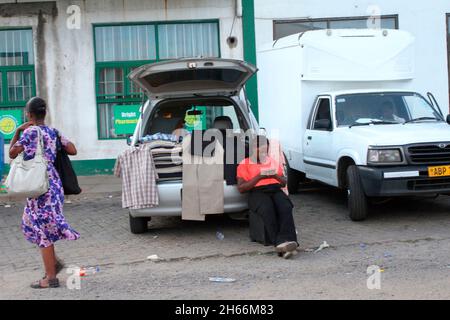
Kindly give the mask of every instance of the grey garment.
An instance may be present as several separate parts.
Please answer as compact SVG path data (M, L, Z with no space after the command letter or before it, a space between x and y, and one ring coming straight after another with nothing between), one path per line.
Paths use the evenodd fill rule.
M183 141L183 180L182 203L182 220L191 220L204 221L207 214L220 214L224 212L224 174L223 159L224 151L222 146L217 140L215 143L215 149L213 157L204 157L191 154L190 150L191 146L191 137L187 136Z

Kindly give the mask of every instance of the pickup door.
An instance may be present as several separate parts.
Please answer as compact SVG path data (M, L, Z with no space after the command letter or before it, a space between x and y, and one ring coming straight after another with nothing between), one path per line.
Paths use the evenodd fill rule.
M331 104L331 97L327 96L319 96L317 100L308 124L303 141L305 173L308 178L321 181L334 186L336 173L335 174L336 164L335 159L333 159L333 126L334 128Z

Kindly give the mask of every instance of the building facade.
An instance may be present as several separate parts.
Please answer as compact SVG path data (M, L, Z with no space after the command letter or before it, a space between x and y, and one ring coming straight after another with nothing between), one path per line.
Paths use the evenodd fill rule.
M413 84L421 94L432 92L435 96L444 112L449 110L449 72L448 63L450 55L449 39L450 33L450 0L434 0L430 2L419 0L338 0L284 0L280 1L266 0L255 0L256 47L284 36L308 30L328 28L374 28L401 29L409 32L415 37L416 47L415 65L416 75Z
M129 72L142 64L184 57L199 56L244 59L242 19L243 5L250 1L222 0L99 0L17 1L1 0L0 8L0 129L8 142L16 126L24 120L23 108L27 99L35 95L45 98L49 105L48 123L58 128L76 143L79 153L73 160L78 174L95 174L110 173L117 155L126 147L126 138L133 130L133 124L138 116L138 106L143 102L144 96L127 78Z
M127 80L127 73L142 64L183 57L204 56L243 59L256 64L256 50L260 45L290 34L321 28L366 28L375 27L408 30L416 37L416 78L414 82L420 93L433 92L444 111L449 103L449 71L450 0L433 0L433 4L418 0L379 0L375 2L364 0L107 0L60 0L54 1L0 0L0 130L8 141L17 125L24 121L23 108L28 98L38 94L49 102L49 124L58 128L78 145L79 153L73 160L78 174L110 174L116 157L126 146L125 137L132 132L138 109L144 98L142 93ZM257 116L257 76L248 83L248 95Z

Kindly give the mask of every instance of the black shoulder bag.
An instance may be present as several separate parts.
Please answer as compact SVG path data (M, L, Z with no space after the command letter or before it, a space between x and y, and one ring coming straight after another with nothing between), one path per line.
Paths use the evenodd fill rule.
M57 152L56 159L54 165L59 174L63 187L65 195L73 195L80 194L82 190L81 189L78 183L78 180L68 155L65 149L63 148L59 132L55 130L57 134Z

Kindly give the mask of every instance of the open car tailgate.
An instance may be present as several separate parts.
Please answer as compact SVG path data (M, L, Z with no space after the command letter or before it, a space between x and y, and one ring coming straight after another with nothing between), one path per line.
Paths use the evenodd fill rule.
M128 77L132 81L144 90L149 97L158 98L166 98L184 96L207 95L232 95L239 91L253 74L257 72L256 67L243 61L237 60L214 58L209 59L205 58L193 58L191 59L182 59L162 62L144 65L132 71Z

